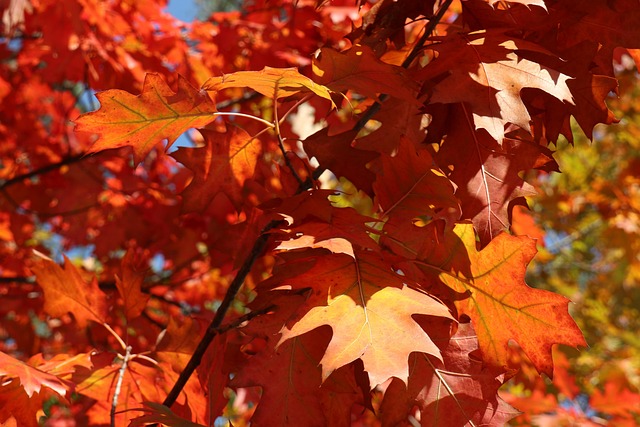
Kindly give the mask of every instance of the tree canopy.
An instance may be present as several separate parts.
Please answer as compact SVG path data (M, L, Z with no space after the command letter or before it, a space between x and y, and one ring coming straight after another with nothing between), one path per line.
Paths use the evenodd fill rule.
M9 0L1 3L0 98L0 425L116 425L351 426L610 425L631 426L640 422L638 369L640 189L637 66L640 62L640 2L636 0L324 0L254 0L223 8L189 24L166 13L166 1Z

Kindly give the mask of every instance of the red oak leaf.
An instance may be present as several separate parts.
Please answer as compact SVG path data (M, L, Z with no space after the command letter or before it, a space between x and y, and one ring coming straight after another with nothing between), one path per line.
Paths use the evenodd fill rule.
M64 269L49 259L44 258L36 261L31 268L35 274L39 285L44 289L44 310L53 317L60 317L72 313L76 321L81 328L87 326L88 321L94 321L98 323L105 323L108 309L107 297L100 289L95 278L88 284L82 277L78 269L64 256Z
M530 137L514 132L504 139L501 145L483 131L475 131L471 122L471 114L465 105L451 107L449 119L459 122L441 142L441 147L433 154L437 164L457 186L456 194L462 209L462 219L472 220L480 238L481 246L485 245L502 231L509 229L509 221L510 209L513 204L523 204L525 196L536 195L535 189L521 178L522 172L534 169L557 170L557 166L549 149L532 141Z
M150 295L142 293L141 286L144 280L144 273L139 262L136 261L134 252L130 248L122 259L121 270L121 274L122 278L116 276L116 287L124 303L125 316L130 321L138 317L146 307Z
M224 192L234 204L237 210L244 201L242 191L244 183L253 176L258 157L262 151L262 145L259 139L252 137L246 131L230 125L225 133L208 130L199 130L205 139L205 146L197 148L182 147L170 155L183 164L194 173L193 179L182 193L183 201L183 212L204 211L219 192Z
M326 327L320 328L298 337L293 338L276 347L282 326L286 321L304 301L304 297L283 291L268 292L268 298L259 297L252 303L253 309L259 309L261 305L267 304L275 307L272 312L252 319L241 331L259 341L264 341L262 350L243 364L230 383L231 386L239 387L260 386L263 390L262 396L252 420L257 425L308 426L319 426L331 425L348 427L350 423L351 406L358 401L363 402L363 396L368 390L361 390L355 382L354 368L348 365L336 371L323 382L319 362L330 338L330 329Z
M537 251L535 241L525 236L515 237L502 232L481 251L477 252L475 234L470 224L457 224L453 232L459 239L458 244L418 263L426 273L437 274L442 282L459 295L465 296L454 300L459 315L469 315L477 333L483 361L489 366L501 368L507 366L509 340L513 339L520 345L538 371L551 377L553 372L552 347L555 343L573 346L587 346L582 333L568 312L568 300L563 296L547 291L530 288L524 281L526 267ZM455 253L467 253L469 265L459 266ZM452 243L455 239L450 234L444 238Z
M217 77L211 77L201 86L205 90L219 91L228 88L248 87L258 92L267 97L274 99L284 98L296 95L304 95L312 93L333 102L331 99L331 93L328 88L316 83L307 77L301 74L294 68L285 68L281 69L266 67L260 71L241 71Z
M344 52L338 52L332 49L324 48L318 53L312 64L314 74L318 82L337 92L344 92L351 90L376 100L378 94L389 94L394 97L401 98L406 102L417 103L415 94L418 88L416 83L407 77L403 68L385 63L378 59L369 47L357 45Z
M447 220L450 226L461 217L460 207L458 201L454 195L454 187L447 177L437 167L428 151L416 147L405 138L401 138L399 146L395 156L381 155L376 180L374 184L376 199L385 217L389 218L384 228L388 234L397 221L414 221L417 217L424 220L441 218Z
M280 265L281 276L277 273L258 288L289 286L294 289L311 288L312 294L297 312L297 320L283 329L280 344L321 326L328 325L333 330L332 338L321 360L323 380L327 378L333 371L360 358L368 374L372 388L393 376L406 381L408 374L407 358L411 352L425 352L439 357L439 352L427 334L411 317L415 314L450 317L448 309L438 301L428 295L408 287L387 262L378 254L355 250L355 257L342 254L321 255L323 251L311 250L306 258L301 257L290 265L286 264Z
M505 127L510 122L529 132L531 116L521 98L521 90L525 88L539 89L565 102L572 104L573 98L567 82L570 77L543 65L520 56L517 51L522 49L545 53L538 45L521 40L513 39L498 31L476 31L467 35L453 34L439 39L440 43L431 46L439 55L436 60L425 67L421 74L422 78L437 81L431 90L430 103L464 103L470 107L475 129L485 129L500 145L504 139Z
M99 138L88 151L92 152L132 145L136 163L141 162L156 145L166 139L168 141L167 148L182 134L190 128L200 128L213 121L216 106L206 93L198 90L181 77L178 82L178 92L173 92L160 75L151 73L146 75L141 95L136 96L122 90L114 89L96 93L101 105L99 110L80 116L76 121L76 131L89 132L98 134Z
M422 426L430 426L503 425L520 413L498 397L498 390L502 385L504 378L500 373L486 368L472 353L478 348L478 341L470 324L461 323L456 334L450 337L446 332L433 339L442 350L443 363L426 355L415 354L410 357L412 369L407 386L395 379L387 389L380 409L382 426L400 425L412 408L417 405L421 412Z
M372 194L372 183L375 178L374 173L367 169L366 165L378 156L377 153L354 148L352 144L358 132L350 131L334 135L329 135L329 128L324 128L305 139L303 143L306 153L311 157L315 157L322 167L328 169L338 177L345 177L355 185L358 189L368 194Z

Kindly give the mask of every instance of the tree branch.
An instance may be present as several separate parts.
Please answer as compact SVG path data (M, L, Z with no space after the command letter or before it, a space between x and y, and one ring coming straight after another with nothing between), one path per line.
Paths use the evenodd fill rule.
M436 13L429 21L425 27L424 32L421 37L416 43L409 54L402 63L401 66L406 69L412 64L415 59L424 48L424 44L431 35L435 28L442 18L447 9L451 6L452 0L445 0L441 5ZM389 94L381 94L378 99L363 115L353 127L353 131L360 131L373 116L378 113L383 103L389 98Z
M273 220L264 227L259 236L254 243L251 251L245 260L229 287L221 304L185 368L180 374L178 379L165 399L163 405L171 407L178 397L180 393L195 370L199 365L208 347L215 337L219 332L219 328L230 306L241 287L253 264L262 253L268 241L269 236L268 232L282 222Z
M80 161L85 158L91 155L79 154L65 158L58 162L49 164L42 167L34 170L30 172L14 176L14 177L6 180L0 184L0 190L4 190L8 186L18 183L30 178L41 175L60 168L66 165L72 164Z

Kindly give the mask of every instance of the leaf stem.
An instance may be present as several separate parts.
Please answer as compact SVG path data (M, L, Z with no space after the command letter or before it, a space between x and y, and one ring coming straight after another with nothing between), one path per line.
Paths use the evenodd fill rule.
M236 116L240 117L249 118L257 121L264 124L268 127L270 128L274 128L275 126L274 124L266 120L259 117L248 114L236 112L216 112L211 114L214 116Z
M110 334L114 336L124 351L128 348L128 347L119 335L118 335L106 322L101 324L110 332Z
M279 87L279 83L277 80L274 89L273 107L274 115L274 130L278 140L278 144L283 156L285 164L300 186L303 182L297 173L290 160L288 156L284 145L284 141L281 134L280 129L280 121L278 118L278 111L277 94ZM292 110L290 110L285 114L285 116Z

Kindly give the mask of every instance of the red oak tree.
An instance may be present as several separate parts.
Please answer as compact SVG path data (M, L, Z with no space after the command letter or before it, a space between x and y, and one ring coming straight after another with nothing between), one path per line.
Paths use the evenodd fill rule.
M1 282L0 423L36 426L42 414L50 424L61 418L79 425L215 425L304 426L395 425L452 426L502 425L520 413L498 395L499 388L523 366L532 366L539 374L554 375L553 345L587 346L568 310L568 298L526 285L525 272L536 251L536 240L510 227L514 209L536 191L530 176L559 169L549 146L562 137L572 141L571 116L590 138L595 124L617 121L604 100L618 88L613 66L640 46L640 3L636 0L517 0L378 0L256 0L187 25L164 12L165 1L9 0L3 2L2 61L0 68L0 265Z

